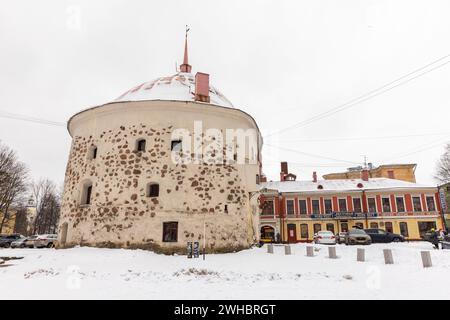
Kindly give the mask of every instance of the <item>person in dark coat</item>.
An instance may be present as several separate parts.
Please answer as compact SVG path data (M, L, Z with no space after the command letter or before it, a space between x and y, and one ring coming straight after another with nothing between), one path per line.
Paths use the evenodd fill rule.
M439 237L440 235L438 231L435 231L434 227L433 229L431 229L430 241L434 246L435 249L439 249Z

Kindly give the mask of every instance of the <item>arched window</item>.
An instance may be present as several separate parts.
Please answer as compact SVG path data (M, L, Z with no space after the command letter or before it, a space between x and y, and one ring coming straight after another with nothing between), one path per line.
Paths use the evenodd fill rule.
M146 140L144 139L140 139L136 141L136 151L144 152L146 148Z
M149 183L147 186L147 197L158 197L159 195L159 184L155 183Z
M88 159L91 160L96 159L97 157L97 146L93 145L89 148L88 155Z
M81 204L84 205L89 205L91 204L92 192L92 182L90 181L86 181L82 186L81 200Z

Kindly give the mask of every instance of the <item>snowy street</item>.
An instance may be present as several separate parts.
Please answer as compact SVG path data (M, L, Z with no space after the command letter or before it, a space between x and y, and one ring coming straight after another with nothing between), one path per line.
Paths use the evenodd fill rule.
M0 257L25 257L17 260L7 260L0 268L0 299L168 299L449 299L450 250L433 250L431 244L424 242L409 243L375 244L368 246L336 246L338 259L328 259L328 246L316 245L315 257L306 257L306 244L292 245L292 255L285 256L283 247L275 246L273 255L267 253L266 246L229 254L206 255L206 262L201 259L188 259L184 256L167 256L139 250L100 249L86 247L61 250L49 249L0 249ZM420 256L420 250L431 250L433 267L424 270ZM383 248L392 248L395 265L384 265ZM356 262L356 251L357 247L366 249L366 262Z

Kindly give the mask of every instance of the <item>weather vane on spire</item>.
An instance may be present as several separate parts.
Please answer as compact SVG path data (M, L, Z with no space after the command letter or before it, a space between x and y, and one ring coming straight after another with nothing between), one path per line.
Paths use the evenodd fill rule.
M185 34L185 43L184 56L183 63L184 64L180 65L180 71L183 72L190 73L192 68L190 64L189 66L188 59L188 53L187 40L187 36L190 29L188 26L189 25L186 25Z

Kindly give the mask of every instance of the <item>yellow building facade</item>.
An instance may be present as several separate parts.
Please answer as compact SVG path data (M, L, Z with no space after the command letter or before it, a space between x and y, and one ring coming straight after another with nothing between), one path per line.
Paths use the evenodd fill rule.
M390 164L386 165L382 165L368 169L369 178L386 178L400 180L410 182L416 182L415 174L416 164ZM325 180L346 179L358 179L361 175L362 167L356 167L358 168L349 169L348 171L339 173L332 173L324 175L323 177Z

